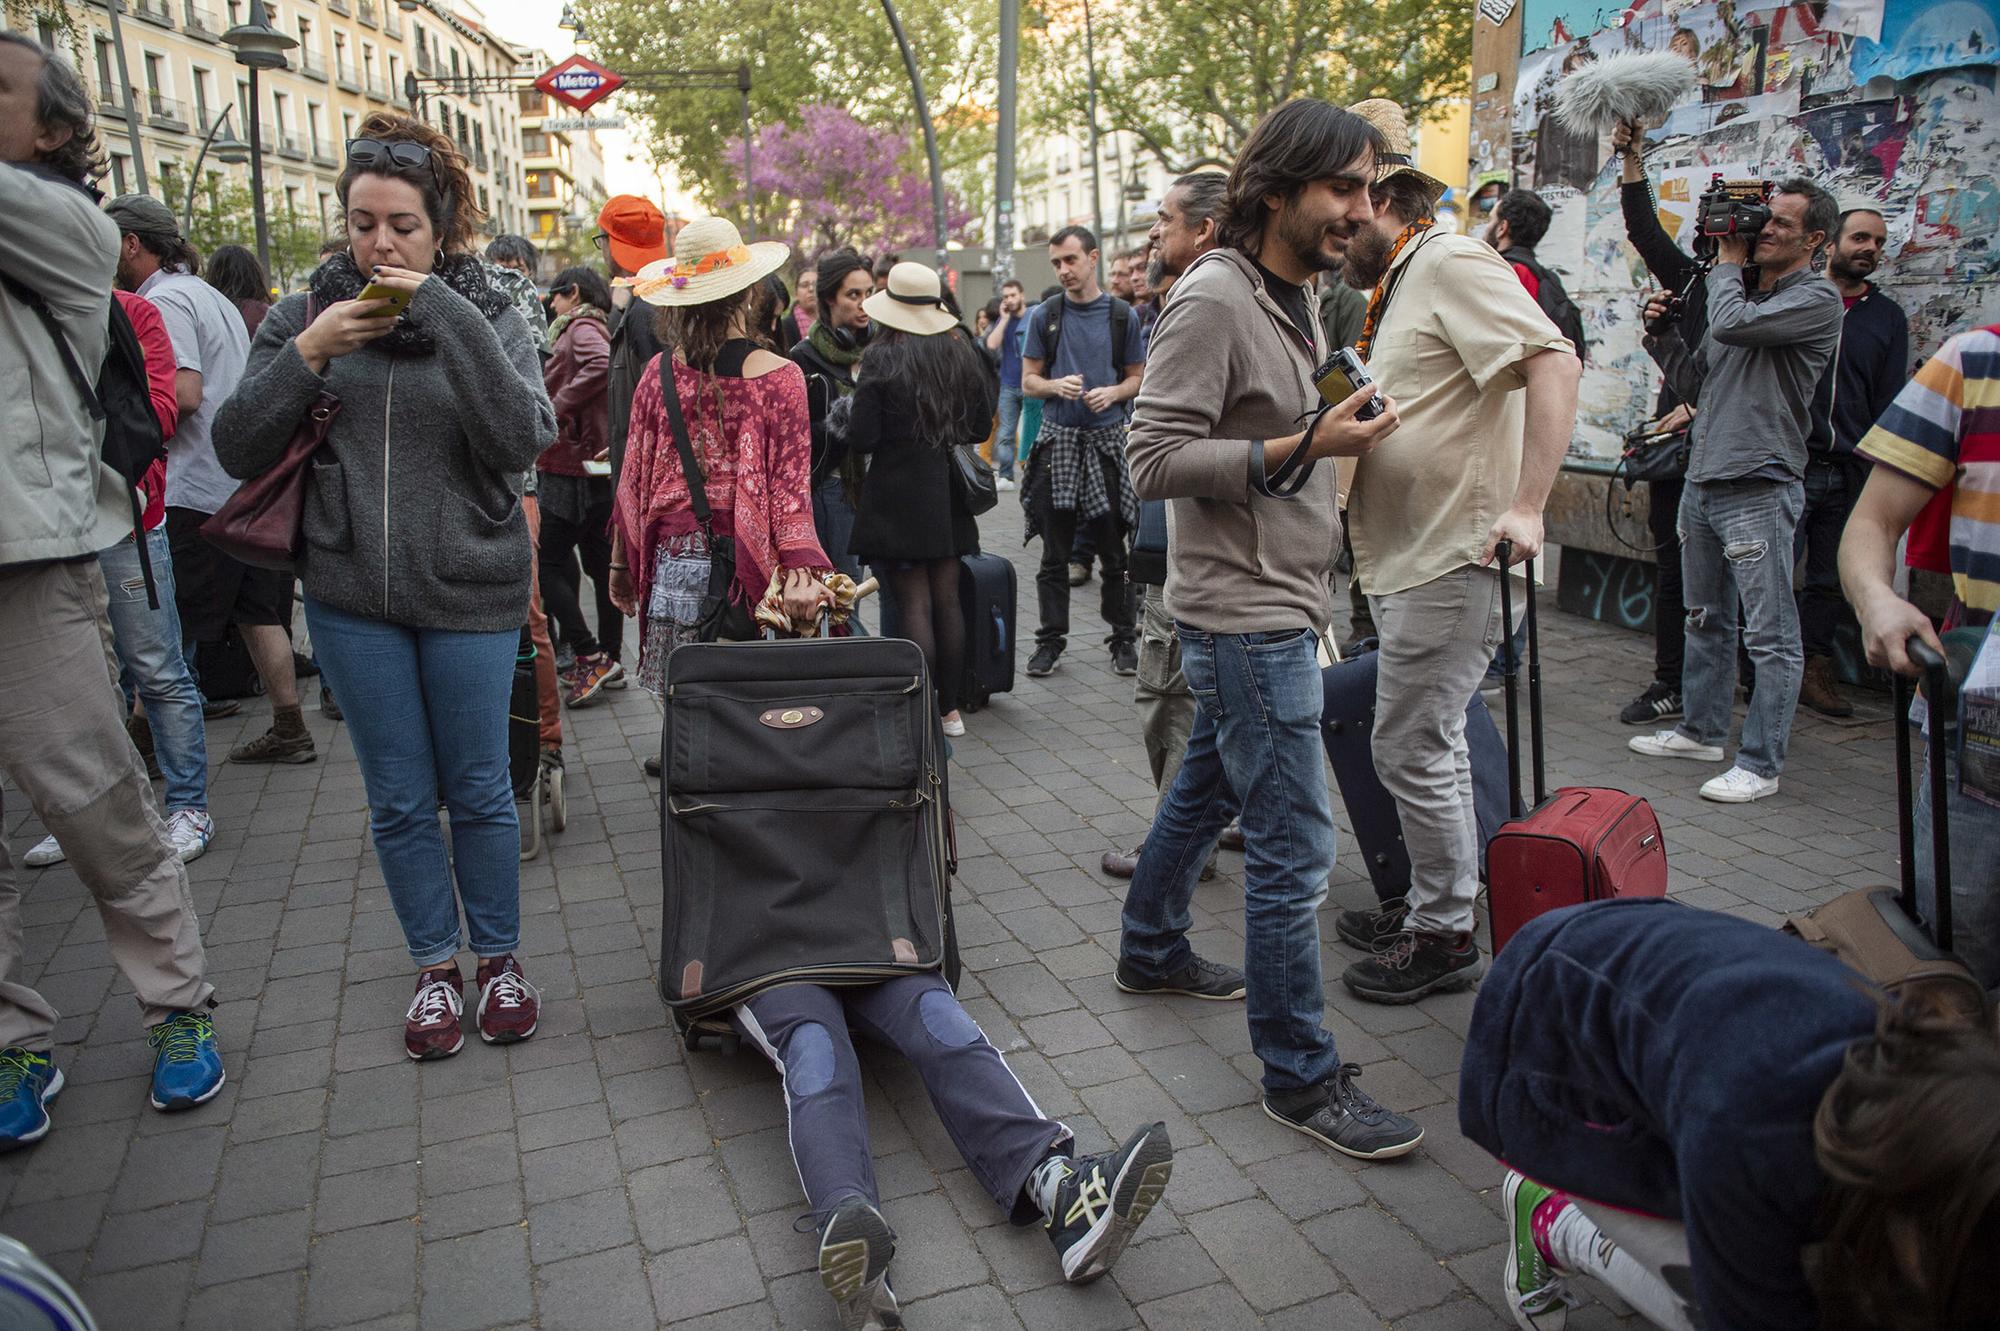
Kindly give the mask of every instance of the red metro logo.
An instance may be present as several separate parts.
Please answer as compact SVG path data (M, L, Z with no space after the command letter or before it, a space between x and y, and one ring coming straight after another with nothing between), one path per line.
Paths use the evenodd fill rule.
M533 82L535 88L579 111L585 111L622 86L625 81L621 75L593 61L579 55L572 55L546 71Z

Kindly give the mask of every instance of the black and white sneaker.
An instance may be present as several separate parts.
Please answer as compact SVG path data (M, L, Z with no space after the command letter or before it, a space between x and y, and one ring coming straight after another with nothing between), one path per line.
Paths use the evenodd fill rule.
M1040 647L1034 652L1026 669L1027 675L1032 678L1042 678L1051 675L1055 670L1061 654L1060 649L1047 645Z
M1346 1062L1325 1083L1293 1097L1262 1099L1268 1117L1354 1158L1370 1160L1400 1157L1415 1149L1425 1135L1421 1126L1406 1116L1388 1110L1354 1085L1353 1078L1361 1072L1360 1066Z
M1068 1283L1088 1283L1107 1273L1130 1241L1132 1234L1162 1196L1172 1173L1173 1148L1164 1124L1156 1122L1137 1130L1118 1150L1078 1158L1050 1160L1029 1181L1030 1194L1048 1218L1047 1229Z
M1681 689L1677 686L1656 681L1622 710L1619 716L1621 723L1629 725L1655 725L1660 722L1681 718L1683 714L1683 697Z
M840 1201L822 1232L818 1262L819 1277L838 1308L841 1331L893 1331L904 1326L886 1272L895 1249L895 1237L880 1212L864 1198L856 1196Z
M1244 973L1236 968L1191 955L1189 962L1177 972L1157 980L1143 977L1122 959L1115 969L1114 982L1121 991L1137 994L1173 994L1218 1001L1238 1000L1245 996L1246 990Z

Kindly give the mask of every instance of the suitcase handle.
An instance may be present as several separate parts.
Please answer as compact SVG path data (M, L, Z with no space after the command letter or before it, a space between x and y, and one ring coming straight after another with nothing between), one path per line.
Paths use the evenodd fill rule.
M1496 546L1495 563L1499 569L1503 640L1505 710L1508 732L1507 745L1511 818L1523 816L1519 753L1518 678L1520 663L1514 644L1510 564L1512 541L1501 540ZM1527 632L1532 779L1536 806L1546 800L1545 757L1535 589L1535 560L1525 560L1525 626Z
M1919 637L1912 636L1905 645L1908 656L1923 669L1925 694L1930 719L1928 740L1932 818L1935 937L1936 946L1948 952L1953 948L1953 932L1948 824L1947 734L1951 686L1946 660ZM1912 920L1919 919L1915 874L1914 785L1910 729L1911 685L1900 672L1893 676L1902 908Z

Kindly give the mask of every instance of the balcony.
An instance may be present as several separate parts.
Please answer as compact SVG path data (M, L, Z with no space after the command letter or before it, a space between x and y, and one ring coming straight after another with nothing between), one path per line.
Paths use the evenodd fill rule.
M358 93L362 90L357 71L351 63L340 60L335 67L335 82L342 90L352 93Z
M299 70L302 75L323 83L328 80L328 72L324 57L307 50L301 50L299 62Z
M97 109L100 116L114 117L122 121L125 117L125 107L121 96L115 88L106 87L99 92L97 98Z
M386 5L383 9L383 32L390 38L400 40L404 35L404 26L399 9Z
M357 12L356 16L359 22L365 26L375 28L379 26L379 20L375 0L358 0Z
M296 132L282 132L275 141L279 155L293 160L304 161L308 157L304 137Z
M476 169L483 172L490 169L490 161L487 151L482 147L474 147L472 154L472 163Z
M169 0L135 0L134 9L136 16L145 21L163 27L171 29L172 23Z
M370 76L366 82L366 95L373 100L386 103L392 101L392 95L386 84L376 77Z
M191 36L211 42L218 41L225 26L214 9L195 4L192 0L186 0L184 7L184 30Z
M178 100L166 97L155 91L149 91L146 98L150 123L156 127L186 131L188 126L187 110L184 104Z
M340 165L339 160L333 151L332 145L324 142L316 142L312 145L311 158L315 165L325 169L334 169Z
M350 16L351 12L348 0L327 0L327 7L334 13L343 17Z
M428 45L418 45L416 52L416 67L419 75L428 76L433 73L433 67Z

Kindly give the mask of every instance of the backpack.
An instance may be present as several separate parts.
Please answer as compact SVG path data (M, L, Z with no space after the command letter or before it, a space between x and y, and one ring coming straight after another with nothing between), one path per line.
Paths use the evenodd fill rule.
M1036 312L1035 319L1040 326L1044 353L1043 363L1050 371L1054 368L1062 323L1062 312L1067 300L1066 294L1059 294L1043 302ZM1113 382L1122 377L1123 368L1127 363L1126 350L1130 304L1112 295L1110 308Z
M1588 361L1586 334L1580 309L1569 296L1559 277L1536 260L1532 251L1521 248L1513 248L1503 253L1502 258L1527 268L1537 278L1538 288L1536 298L1540 307L1563 335L1571 341L1580 360Z
M122 478L133 509L135 535L150 608L161 608L143 531L143 506L139 490L147 469L168 455L165 437L152 405L144 353L122 304L114 297L109 300L105 354L94 382L80 365L53 312L42 297L12 277L0 274L8 291L38 316L61 354L67 373L93 420L104 425L101 459Z

